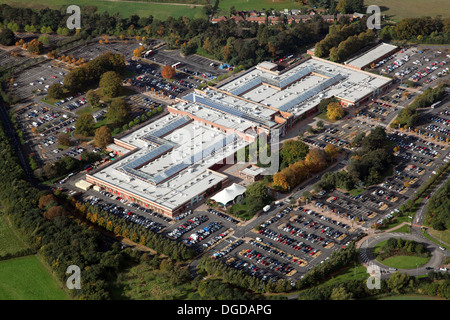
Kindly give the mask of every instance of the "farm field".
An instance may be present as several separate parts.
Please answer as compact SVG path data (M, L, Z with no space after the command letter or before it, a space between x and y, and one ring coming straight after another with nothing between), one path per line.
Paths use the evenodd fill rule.
M203 5L185 4L186 0L178 0L177 3L161 3L156 0L153 2L143 1L105 0L99 0L94 2L86 0L43 0L38 3L32 0L2 0L1 3L6 3L12 6L17 6L38 9L42 9L46 7L59 8L64 5L96 6L99 12L107 11L112 14L119 12L122 17L128 17L134 14L141 16L146 16L153 15L153 17L163 20L170 16L176 18L180 16L186 16L192 18L204 17L202 10ZM450 3L446 0L395 0L391 1L381 0L373 0L370 4L380 6L382 13L390 20L398 21L404 18L418 17L426 15L431 16L442 15L443 19L450 17ZM229 15L229 10L233 5L236 10L252 10L273 9L279 11L286 9L301 9L306 7L293 0L220 0L219 5L219 14Z
M43 266L36 256L32 255L29 256L0 261L0 300L67 300L68 296L58 285L56 281Z
M197 6L188 4L177 4L151 3L143 1L124 1L116 0L112 1L106 0L99 0L94 2L87 0L45 0L37 2L33 0L1 0L0 3L5 3L17 7L24 7L36 9L42 9L46 7L57 9L65 5L77 5L81 7L86 6L95 6L98 8L98 12L106 11L112 14L119 12L122 17L128 17L135 14L139 16L146 17L150 15L158 19L163 20L170 16L176 18L180 16L187 16L191 18L203 16L202 10L202 6ZM83 22L81 17L81 27ZM183 0L178 1L182 3Z
M389 1L385 0L374 0L369 3L381 7L381 14L385 14L387 19L398 21L404 18L409 18L425 16L430 16L434 17L437 15L442 15L442 18L450 18L450 2L446 0L393 0Z
M292 9L300 9L305 6L300 5L297 0L220 0L219 5L219 9L228 10L233 6L234 6L236 10L259 10L263 9L269 10L271 7L275 10Z

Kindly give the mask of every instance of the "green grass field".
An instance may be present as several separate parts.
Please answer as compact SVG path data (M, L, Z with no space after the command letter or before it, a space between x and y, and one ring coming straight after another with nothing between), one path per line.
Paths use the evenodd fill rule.
M183 16L187 16L191 18L196 18L204 16L202 10L202 5L196 5L184 4L184 0L179 0L177 4L163 3L141 1L105 0L98 0L94 2L87 0L45 0L37 2L33 0L2 0L1 3L6 3L12 6L42 9L48 6L52 8L57 9L64 5L78 5L82 7L88 5L93 5L97 7L99 12L107 11L112 14L119 12L122 17L128 17L134 14L141 16L146 16L153 15L153 17L163 20L170 16L176 17ZM381 6L382 14L386 15L388 19L396 21L409 17L419 17L425 15L434 16L442 14L443 18L450 17L450 2L447 0L394 0L390 1L384 0L374 0L369 4ZM272 9L280 11L284 9L301 9L306 7L301 5L295 0L220 0L219 5L220 14L229 14L229 10L233 5L236 10L253 10Z
M369 274L364 266L357 264L355 268L355 266L347 268L334 276L331 279L324 283L325 284L331 284L343 281L354 280L354 279L359 280L365 279L368 278Z
M384 265L391 267L402 269L413 269L417 267L417 264L419 267L425 265L429 260L430 259L425 257L409 256L394 256L381 261L380 262Z
M434 237L434 238L439 239L443 242L448 243L450 243L450 230L440 231L434 229L430 227L428 229L428 233Z
M37 2L33 0L1 0L0 3L5 3L17 7L24 7L36 9L42 9L46 7L49 7L53 9L58 9L62 6L66 5L77 5L81 7L86 6L95 6L98 8L98 12L106 11L112 14L119 12L122 17L128 17L134 14L141 16L147 16L152 15L155 19L165 20L167 17L172 16L176 18L180 16L187 16L191 18L203 16L202 10L202 6L165 4L144 2L140 1L133 2L116 0L112 1L104 0L91 1L87 0L45 0ZM182 4L183 0L178 1Z
M365 3L365 5L378 5L381 9L381 13L386 15L386 18L396 21L398 21L404 18L408 18L426 16L433 16L440 15L444 18L450 17L450 2L446 0L389 0L391 1L384 0L374 0L369 3Z
M229 10L233 5L236 10L262 10L263 8L267 10L272 9L280 11L286 9L299 9L305 6L300 5L297 0L220 0L219 5L219 9L225 10Z
M69 299L67 295L58 285L56 281L43 266L35 255L0 261L0 300L64 300Z
M377 257L377 260L384 265L391 267L402 269L412 269L416 268L418 263L418 267L422 266L428 262L430 258L428 257L408 256L404 256L400 255L398 256L393 256L383 260L379 260ZM376 244L373 249L373 253L376 257L379 252L380 252L382 248L387 242L387 239Z
M2 213L0 216L0 256L7 254L13 254L27 248L29 247L19 238L16 235L7 223L6 218Z
M395 229L392 231L389 232L409 233L410 233L410 226L408 225L403 225L403 226L397 229Z

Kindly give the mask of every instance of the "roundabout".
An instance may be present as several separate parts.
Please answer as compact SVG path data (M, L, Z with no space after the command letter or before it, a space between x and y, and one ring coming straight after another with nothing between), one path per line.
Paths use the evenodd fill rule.
M362 240L359 244L360 253L359 258L360 262L367 268L370 266L375 266L379 268L382 279L388 278L393 273L397 271L408 274L411 276L417 276L427 274L431 269L438 270L445 257L445 253L441 251L437 245L415 234L403 233L387 232L380 234L376 234L369 236ZM416 266L410 269L411 264L407 263L403 265L399 263L399 259L393 259L391 263L387 262L390 266L384 264L376 259L373 253L373 250L378 243L388 240L390 238L394 238L396 239L401 238L405 240L413 240L423 245L425 249L431 253L428 261L422 265L417 265L417 261L413 262ZM403 268L398 267L397 269L394 265L402 265Z

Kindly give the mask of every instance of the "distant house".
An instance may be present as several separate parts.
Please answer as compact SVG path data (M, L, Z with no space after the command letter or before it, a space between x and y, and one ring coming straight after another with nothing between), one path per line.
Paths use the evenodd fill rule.
M333 15L322 15L322 19L326 22L329 23L333 23L335 20L335 16Z
M213 18L211 20L211 23L215 24L221 22L221 21L225 21L225 23L228 19L227 17L223 16L219 17Z
M255 22L259 24L264 24L266 20L266 17L264 16L260 16L250 15L247 19L247 21L251 22Z
M244 21L246 20L241 16L239 15L233 15L235 16L231 16L230 19L234 21L236 23L238 23Z

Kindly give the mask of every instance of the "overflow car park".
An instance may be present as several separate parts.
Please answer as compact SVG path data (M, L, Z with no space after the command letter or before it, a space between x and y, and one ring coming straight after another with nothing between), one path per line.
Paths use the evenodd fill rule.
M15 81L16 85L12 87L12 93L22 99L35 95L40 96L40 98L44 97L49 86L54 83L62 83L64 79L64 75L67 73L67 69L60 67L57 63L46 61L28 68L15 76Z
M165 65L173 66L179 64L176 68L179 71L195 77L207 80L211 80L221 74L225 74L229 71L224 68L220 69L220 62L204 57L195 54L184 57L180 56L180 50L167 50L165 45L151 51L151 55L145 57L143 61L154 63L164 66Z

